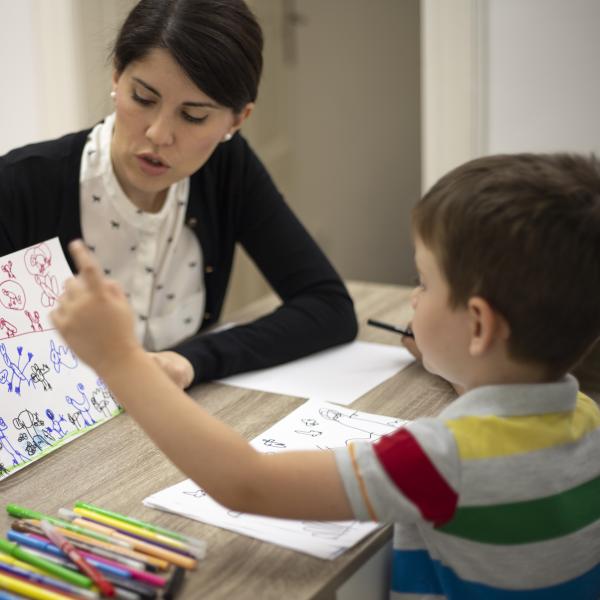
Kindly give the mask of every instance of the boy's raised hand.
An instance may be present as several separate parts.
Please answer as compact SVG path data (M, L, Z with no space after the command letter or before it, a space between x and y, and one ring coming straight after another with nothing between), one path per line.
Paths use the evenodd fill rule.
M133 316L126 297L118 284L104 276L96 260L81 240L69 243L69 248L78 272L77 276L67 280L64 290L58 301L58 306L49 314L53 323L73 351L100 374L127 354L141 349L135 337Z

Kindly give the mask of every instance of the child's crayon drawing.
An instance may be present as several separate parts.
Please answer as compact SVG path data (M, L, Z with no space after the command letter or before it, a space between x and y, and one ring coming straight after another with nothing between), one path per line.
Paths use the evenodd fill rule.
M228 510L213 500L190 479L160 491L145 499L144 505L187 516L191 518L326 559L333 559L379 526L373 523L296 521L251 515ZM270 453L291 450L329 449L343 446L351 442L362 440L372 442L402 426L406 421L357 411L350 408L329 403L308 401L251 442L258 451Z
M54 329L48 314L53 309L67 279L72 275L57 238L0 258L0 358L0 480L119 413L121 409L104 384L92 370L79 361Z

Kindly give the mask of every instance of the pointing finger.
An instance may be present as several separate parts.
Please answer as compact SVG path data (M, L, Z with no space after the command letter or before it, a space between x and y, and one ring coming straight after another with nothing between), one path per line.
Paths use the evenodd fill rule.
M99 264L82 240L75 240L69 244L69 250L79 274L84 281L92 288L98 288L102 283L104 277Z

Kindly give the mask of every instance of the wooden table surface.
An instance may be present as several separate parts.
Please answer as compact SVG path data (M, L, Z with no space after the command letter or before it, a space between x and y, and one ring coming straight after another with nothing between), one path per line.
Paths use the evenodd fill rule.
M330 599L335 597L335 590L383 545L391 537L391 526L384 527L334 561L322 560L191 520L144 507L141 502L146 496L186 478L154 446L127 414L122 414L0 482L0 500L3 506L10 502L56 516L60 507L71 507L79 499L207 540L207 555L196 571L189 573L180 597L186 599L281 600ZM351 406L359 410L408 419L438 414L456 395L447 383L427 373L419 364L415 363L355 401ZM190 393L207 411L226 422L250 440L275 423L301 404L303 399L209 383L196 386ZM400 341L399 335L365 325L368 317L399 324L405 324L410 318L409 289L391 285L351 282L348 287L355 303L360 325L358 340L395 345ZM247 321L277 306L276 298L269 297L253 303L232 316L236 322ZM0 535L9 528L11 520L3 510L0 514ZM198 460L212 460L209 455Z

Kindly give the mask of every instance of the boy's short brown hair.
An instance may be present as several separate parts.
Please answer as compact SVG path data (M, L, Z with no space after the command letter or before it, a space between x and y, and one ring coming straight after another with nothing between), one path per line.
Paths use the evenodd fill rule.
M438 181L412 211L414 232L434 254L450 287L450 305L463 307L472 296L481 296L506 318L511 328L509 350L514 358L547 366L552 374L565 373L577 363L600 334L600 161L594 156L586 157L573 154L520 154L488 156L471 161L453 170Z

